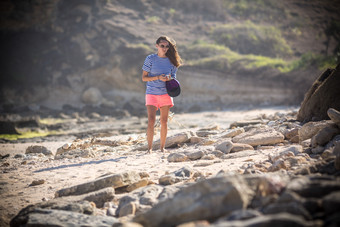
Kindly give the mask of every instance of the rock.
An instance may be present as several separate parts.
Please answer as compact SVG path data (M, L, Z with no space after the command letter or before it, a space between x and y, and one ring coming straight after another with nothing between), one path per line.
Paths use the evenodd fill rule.
M288 183L286 190L289 190L294 192L298 194L303 197L308 198L313 197L317 198L321 198L331 193L331 192L338 191L340 190L340 182L335 179L337 178L333 177L299 177L301 178L292 179L292 181Z
M340 207L340 191L337 191L333 192L323 198L322 199L322 206L324 209L327 215L334 214L335 214L339 215Z
M329 108L327 112L327 114L332 121L340 128L340 113L339 111L332 108Z
M248 157L258 154L258 151L252 150L244 150L239 152L226 154L220 157L222 159L233 159L237 158Z
M280 214L267 215L263 215L250 219L242 221L225 221L219 222L215 224L212 224L211 227L239 227L264 226L287 227L287 226L306 227L319 227L323 226L323 222L319 220L313 221L306 221L303 217L296 215L285 213L278 213Z
M243 209L249 205L251 192L242 178L238 176L225 176L221 177L216 177L201 181L183 188L175 194L173 198L166 200L157 204L149 210L143 213L136 215L133 221L137 222L145 226L174 226L186 222L194 220L201 220L214 219L228 214L237 209Z
M55 158L57 160L66 158L71 159L79 157L85 158L89 158L97 156L93 150L85 149L87 150L78 149L64 150L63 148L59 148L56 153Z
M340 142L337 142L335 145L333 152L334 155L336 156L334 166L335 164L335 168L338 170L340 170Z
M116 211L116 215L119 216L120 210L121 209L127 205L127 206L131 206L130 202L131 203L134 203L136 208L135 211L136 214L143 212L144 212L149 209L153 206L160 201L167 199L172 197L173 195L177 190L170 186L164 188L164 187L157 185L148 185L148 186L141 188L138 189L126 195L119 200L119 204L117 209Z
M82 195L78 197L78 200L83 200L95 203L96 207L101 208L103 207L106 202L111 201L114 199L115 191L113 187L107 187L109 188L104 188L96 191L85 194ZM77 197L74 198L77 199Z
M141 180L130 185L125 189L127 190L125 191L130 192L137 189L138 188L143 187L148 185L149 181L146 179L141 179Z
M103 98L101 93L99 89L92 87L84 91L82 95L82 101L86 104L95 104L93 105L100 104L103 100Z
M188 160L189 160L188 156L184 154L180 153L171 153L167 158L168 162L184 162Z
M172 136L167 137L165 147L167 148L171 147L188 142L189 142L191 137L193 133L191 132L182 132L184 133L179 133ZM153 143L153 150L156 150L160 148L160 141L158 140ZM134 150L147 150L149 146L145 145L144 146L138 147Z
M233 128L235 129L231 129L221 135L221 138L231 138L236 136L240 134L245 132L244 128Z
M322 146L326 145L329 141L331 141L334 136L338 134L340 134L340 129L336 126L338 125L329 124L317 132L312 138L311 143L312 147Z
M233 146L230 152L232 153L241 151L246 150L254 150L254 149L251 145L239 143L233 143Z
M200 159L204 156L204 152L202 151L198 151L194 152L186 153L186 156L191 160L196 160Z
M283 212L292 214L304 217L304 219L308 220L312 220L312 216L311 215L301 204L293 202L289 202L291 203L274 203L270 204L262 209L263 214L272 214L283 213Z
M51 151L46 148L46 147L38 145L34 145L30 146L26 149L25 154L37 154L41 153L48 156L53 155Z
M29 185L31 186L35 186L40 185L45 183L45 180L43 179L39 179L41 180L35 180Z
M335 69L328 69L324 71L321 75L313 84L306 94L304 99L298 112L297 120L301 122L307 122L312 120L317 121L328 119L327 111L331 108L338 110L340 109L340 99L335 97L340 97L340 65L339 63Z
M262 215L259 211L250 209L245 209L247 210L238 210L234 211L226 218L220 219L218 222L222 221L223 219L226 220L230 221L239 220L245 220L260 216Z
M159 178L159 184L164 185L170 185L187 180L189 180L193 178L194 172L191 168L187 167L184 167L170 174L164 175Z
M218 134L218 132L216 131L197 131L196 134L197 136L202 137L208 137L209 136Z
M231 129L239 127L242 127L250 125L262 124L264 122L261 120L249 120L247 121L239 121L231 123L230 126Z
M331 124L334 124L330 121L321 121L317 122L309 122L303 125L299 130L299 140L302 141L312 138L315 135L323 128Z
M90 192L96 191L100 189L108 187L119 188L121 187L130 185L141 180L139 174L134 171L128 171L130 172L126 172L119 174L115 174L103 177L96 180L85 183L67 188L59 190L55 193L55 196L58 197L73 195L79 195L84 194Z
M11 221L11 226L25 226L31 213L33 213L38 209L42 209L57 210L70 211L68 212L73 213L87 214L89 215L94 213L94 207L90 202L86 201L78 201L78 199L72 196L73 197L59 198L40 203L28 206L20 211Z
M94 216L72 212L59 210L36 209L33 213L30 214L26 226L102 226L106 226L110 227L114 224L120 222L116 218L104 216Z
M226 141L224 142L223 142L219 144L215 147L215 149L220 151L224 153L225 154L231 153L230 152L233 146L233 143L230 141Z
M239 143L248 144L252 146L265 145L270 145L280 143L284 141L284 135L279 132L271 128L254 128L254 129L236 136L232 139L232 142L237 143Z
M297 155L302 153L303 151L303 147L300 145L291 145L291 146L276 148L273 154L269 154L269 160L272 162L274 162L278 160L279 159L287 157L293 157Z
M190 139L190 143L196 144L201 143L204 139L204 138L196 136L192 136Z
M289 140L293 138L298 135L299 129L300 128L292 128L294 129L289 129L284 132L284 134L285 138Z
M120 208L119 213L119 217L121 217L129 215L135 215L136 211L136 206L134 202L130 202L124 205L124 206Z
M10 157L10 154L1 155L0 153L0 160L6 159L6 158ZM13 157L16 158L16 157L17 156Z

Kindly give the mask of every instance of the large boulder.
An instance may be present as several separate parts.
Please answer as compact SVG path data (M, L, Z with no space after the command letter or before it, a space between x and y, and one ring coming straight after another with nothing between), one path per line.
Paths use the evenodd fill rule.
M183 188L174 195L174 197L157 204L151 209L144 213L137 215L133 220L145 226L174 226L186 222L195 220L214 219L228 214L237 209L243 209L247 207L251 201L251 197L252 192L242 177L236 176L222 176L204 180L190 186Z
M327 112L329 108L333 108L340 111L340 65L339 63L335 69L328 69L324 72L321 75L313 84L312 86L306 94L299 111L297 116L297 120L303 122L307 122L313 120L315 121L329 119Z

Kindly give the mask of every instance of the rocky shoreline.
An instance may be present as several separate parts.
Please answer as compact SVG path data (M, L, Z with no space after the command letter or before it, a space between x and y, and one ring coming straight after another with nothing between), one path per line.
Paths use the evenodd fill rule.
M339 178L340 170L340 112L330 108L328 114L331 120L311 122L304 124L296 120L296 112L266 116L262 115L255 119L235 122L228 128L218 125L181 130L168 137L166 147L170 153L155 152L151 154L145 154L145 141L137 134L128 134L118 137L94 137L74 140L59 147L55 153L42 146L33 145L26 149L26 154L12 157L2 157L1 170L4 176L10 174L17 165L24 165L35 174L42 173L51 174L42 179L30 178L29 188L44 191L41 187L47 186L58 171L66 174L64 167L79 167L79 171L73 175L92 175L91 164L100 164L104 168L115 165L114 172L103 170L94 177L87 176L72 183L72 179L68 179L63 188L49 187L48 191L51 196L24 208L11 219L10 226L185 226L266 226L270 225L283 226L339 226L340 182ZM159 145L157 140L154 145L156 150ZM7 186L3 184L2 191Z

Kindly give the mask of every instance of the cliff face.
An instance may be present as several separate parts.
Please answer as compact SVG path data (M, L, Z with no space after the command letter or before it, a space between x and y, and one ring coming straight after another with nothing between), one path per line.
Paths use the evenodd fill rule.
M116 0L108 1L76 0L72 1L60 0L49 1L45 0L24 1L20 0L8 0L1 3L0 43L1 47L1 104L11 103L18 105L25 103L45 105L59 109L64 104L79 106L86 104L81 94L89 88L98 88L106 101L111 101L118 107L132 100L143 102L144 85L141 81L141 67L146 56L155 51L154 42L160 34L170 35L177 41L179 48L187 63L191 62L189 46L198 41L212 42L213 38L211 29L219 25L235 23L243 23L246 18L231 12L232 8L226 8L224 1L214 0L208 4L204 1L199 1L197 5L190 1L184 4L179 1L122 1ZM229 68L218 69L215 65L199 67L195 64L187 64L180 68L178 76L184 89L183 94L178 100L178 105L186 106L199 101L195 97L205 94L203 105L214 104L223 108L233 104L295 104L301 101L301 90L297 91L301 86L301 80L307 83L301 88L305 91L320 72L310 75L316 68L300 71L287 75L267 67L249 69L237 62L228 63ZM299 55L303 51L307 51L305 45L298 45L299 37L291 41L295 54ZM320 52L324 46L321 40L309 49ZM252 22L266 23L267 18L262 21L257 16ZM320 8L322 12L334 12L330 9ZM334 48L336 42L331 40L329 48ZM304 8L291 1L292 6ZM285 19L278 17L276 24ZM209 87L201 85L212 83ZM269 50L263 50L264 56ZM289 18L293 24L294 19ZM229 46L233 48L232 42Z

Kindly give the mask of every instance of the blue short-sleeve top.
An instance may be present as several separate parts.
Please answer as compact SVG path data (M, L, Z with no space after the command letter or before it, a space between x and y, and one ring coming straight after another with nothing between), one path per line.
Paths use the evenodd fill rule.
M170 74L172 78L176 78L177 68L170 61L168 57L162 58L160 57L156 54L152 54L147 56L144 62L142 69L147 72L148 72L148 76L152 77L164 74L166 75ZM159 95L167 94L166 87L164 82L160 80L153 80L155 81L150 81L146 82L146 94Z

